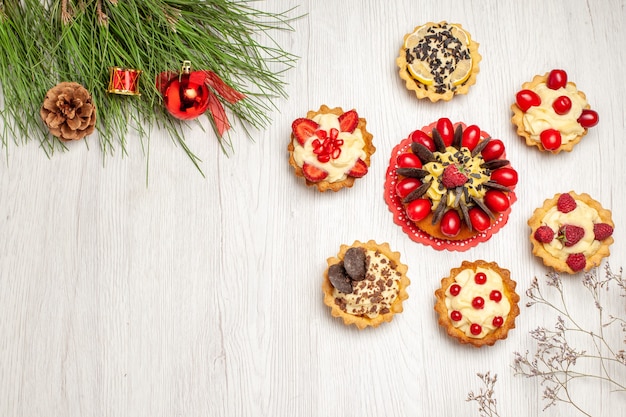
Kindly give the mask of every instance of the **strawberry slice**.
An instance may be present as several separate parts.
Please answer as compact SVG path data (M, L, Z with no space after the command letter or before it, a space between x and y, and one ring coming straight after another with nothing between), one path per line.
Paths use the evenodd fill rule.
M310 119L304 118L297 118L292 124L292 130L295 137L300 145L304 146L306 140L310 138L319 127L318 123Z
M318 182L324 180L328 176L328 172L309 164L305 162L302 168L304 175L306 179L312 182Z
M359 121L359 117L356 110L351 110L339 116L338 120L340 124L340 130L343 132L353 133L357 126Z
M368 167L366 163L361 159L359 158L356 162L354 166L352 168L348 173L348 175L354 177L359 178L364 176L368 171Z

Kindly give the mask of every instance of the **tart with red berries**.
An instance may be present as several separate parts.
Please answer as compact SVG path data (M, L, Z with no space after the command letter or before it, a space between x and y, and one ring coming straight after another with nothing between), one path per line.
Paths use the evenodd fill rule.
M599 120L598 113L590 108L584 93L578 89L575 83L568 81L567 73L561 69L555 69L543 75L536 75L532 81L524 83L521 90L517 92L515 102L511 107L513 112L512 123L516 126L518 135L524 138L528 146L535 146L542 151L548 151L555 154L564 151L572 151L573 147L587 134L588 129L596 125Z
M405 83L407 89L414 92L419 99L427 98L434 102L441 100L448 101L458 94L467 94L470 86L475 84L480 62L482 58L478 51L479 44L471 39L471 35L459 24L444 22L435 23L431 22L414 28L413 32L406 34L396 60L400 77Z
M373 136L366 129L366 119L360 118L355 109L344 112L340 107L332 108L322 105L318 111L309 111L305 117L296 119L292 124L291 140L288 146L290 157L290 164L294 169L297 176L304 177L307 185L316 187L319 191L323 192L328 190L337 191L345 187L352 187L356 178L361 178L367 174L370 164L370 158L376 149L372 142Z
M441 287L435 293L436 300L435 310L438 314L438 322L449 334L463 344L470 344L476 347L495 344L499 340L507 338L509 330L515 327L515 318L521 313L518 306L519 296L515 291L516 282L511 279L509 270L499 267L496 263L479 260L474 262L464 261L459 268L452 269L449 276L441 280Z
M387 243L379 244L371 240L365 243L356 241L351 245L341 245L340 250L336 257L328 258L322 286L325 304L330 307L332 316L342 318L345 325L355 325L359 330L368 327L377 327L382 323L391 321L394 315L403 311L403 301L409 298L406 289L411 282L406 275L408 267L400 262L400 253L392 251Z
M580 194L571 191L566 193L556 193L553 198L545 200L543 206L535 210L532 216L528 221L531 231L530 240L532 244L532 253L542 259L545 265L553 268L557 271L573 274L583 271L587 271L596 266L600 265L602 258L610 256L610 246L614 240L612 236L614 228L611 212L603 208L600 203L584 193Z
M447 118L440 118L437 122L413 132L394 148L388 169L385 187L385 199L394 216L394 220L413 240L430 245L438 249L464 250L488 239L507 222L511 204L516 201L514 189L518 181L518 174L505 157L505 146L501 140L492 138L475 125L467 126L461 122L453 123Z

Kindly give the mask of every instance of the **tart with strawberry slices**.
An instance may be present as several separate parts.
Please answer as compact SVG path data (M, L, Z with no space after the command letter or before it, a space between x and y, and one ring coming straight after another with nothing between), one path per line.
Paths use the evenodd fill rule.
M573 147L587 134L588 129L596 125L599 120L598 113L590 108L584 93L578 89L575 83L568 81L567 73L561 69L555 69L543 75L536 75L532 81L524 83L521 90L517 92L515 102L511 107L513 112L512 123L516 126L518 135L525 139L527 145L536 147L542 151L548 151L555 154L564 151L572 151Z
M292 124L291 140L288 146L290 157L290 163L293 167L297 176L304 177L307 185L316 187L319 191L323 192L328 190L337 191L345 187L352 187L356 178L361 178L367 174L370 164L370 158L376 149L372 142L373 136L366 129L366 119L360 118L355 109L345 112L340 107L332 108L322 105L318 111L309 111L305 117L296 119Z
M596 266L600 265L602 259L610 255L610 246L614 240L612 236L614 228L611 212L603 208L600 203L584 193L580 194L571 191L566 193L555 194L552 198L545 200L543 206L535 210L532 216L528 221L531 231L530 240L532 244L532 253L542 259L544 264L553 268L557 271L573 274L582 271L587 271Z
M479 260L474 262L464 261L459 268L452 269L449 276L441 280L441 288L435 292L436 301L434 309L438 314L438 322L449 334L463 344L470 344L476 347L495 344L499 340L507 338L509 330L515 327L515 319L520 313L518 305L520 297L515 291L516 283L510 277L510 272L494 262L487 262Z
M405 36L396 61L401 79L404 80L407 89L414 92L419 99L427 98L434 102L441 100L448 101L458 94L467 94L470 86L475 84L480 62L482 58L478 51L479 44L472 39L469 33L458 24L443 22L436 23L430 22L416 28Z
M324 303L331 308L331 316L343 319L345 325L355 325L359 330L368 327L376 327L385 322L391 321L394 315L403 311L403 301L409 298L406 289L411 282L406 275L408 267L400 262L400 253L392 251L388 243L379 244L371 240L367 242L356 241L351 245L341 245L340 250L336 257L328 258L322 288L324 295Z
M394 219L413 240L430 245L438 249L464 250L488 239L507 222L511 204L516 201L514 189L518 181L518 174L505 157L505 146L501 140L492 138L475 125L467 126L461 122L453 123L447 118L440 118L437 122L413 132L394 149L387 172L385 188L385 199L394 215Z

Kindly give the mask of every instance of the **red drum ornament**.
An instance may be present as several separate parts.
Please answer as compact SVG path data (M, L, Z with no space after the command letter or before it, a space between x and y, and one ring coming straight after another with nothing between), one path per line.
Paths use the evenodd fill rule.
M110 77L107 92L122 95L132 95L139 96L140 94L138 85L139 83L139 77L142 71L141 70L116 67L109 67Z
M163 92L165 109L174 117L185 120L194 119L202 115L208 109L210 102L210 92L206 82L207 77L205 71L191 71L191 65L190 61L184 61L181 72L177 77L173 77L166 85Z

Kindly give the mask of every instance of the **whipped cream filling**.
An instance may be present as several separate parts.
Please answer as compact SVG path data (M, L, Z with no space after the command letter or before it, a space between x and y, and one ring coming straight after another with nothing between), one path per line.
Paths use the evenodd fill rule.
M293 155L297 165L301 167L306 163L321 169L328 173L326 180L330 182L337 182L343 180L348 177L348 172L352 169L359 158L363 160L366 160L365 143L361 130L358 128L351 132L340 132L340 124L337 115L329 113L327 114L318 114L312 120L319 124L319 128L328 132L333 128L339 130L338 139L343 140L340 155L335 159L331 158L328 162L321 162L317 159L317 155L313 153L313 141L318 138L314 135L309 138L305 141L304 146L300 145L297 140L293 139L294 150Z
M542 224L549 226L556 234L562 225L569 224L575 225L584 228L584 236L575 244L569 247L565 246L560 239L555 238L550 242L544 244L544 248L554 257L565 261L570 253L583 253L587 258L595 253L601 245L601 242L595 240L594 227L594 223L598 223L602 222L597 211L583 202L576 199L577 205L575 209L567 213L563 213L558 210L556 206L550 208L542 220Z
M523 114L523 122L524 128L530 135L531 139L540 143L540 134L547 129L557 129L561 134L561 138L563 145L584 133L584 129L577 120L588 103L578 92L577 88L570 82L564 87L554 90L550 89L545 83L541 83L532 89L538 94L541 100L541 105L531 107ZM560 96L568 96L571 100L571 108L569 112L563 115L558 115L554 110L552 106L553 102Z
M479 267L475 270L469 269L461 271L455 278L455 283L461 286L459 294L455 296L450 293L451 284L446 290L446 297L445 301L449 316L454 311L460 312L462 316L460 321L451 320L452 325L464 332L466 336L473 338L482 338L498 329L493 324L494 317L502 317L505 322L511 309L511 305L505 294L502 277L494 271L486 268ZM474 280L475 275L480 272L486 273L487 279L484 284L477 284ZM475 297L483 297L485 307L478 309L471 304ZM489 299L492 290L499 290L503 297L497 302ZM471 324L479 324L483 330L475 336L470 330Z
M341 309L349 314L366 316L372 319L380 314L385 314L391 311L390 306L397 299L401 274L395 269L396 265L380 252L371 250L366 250L367 271L364 280L354 282L352 293L347 294L335 289L333 295L336 303Z

